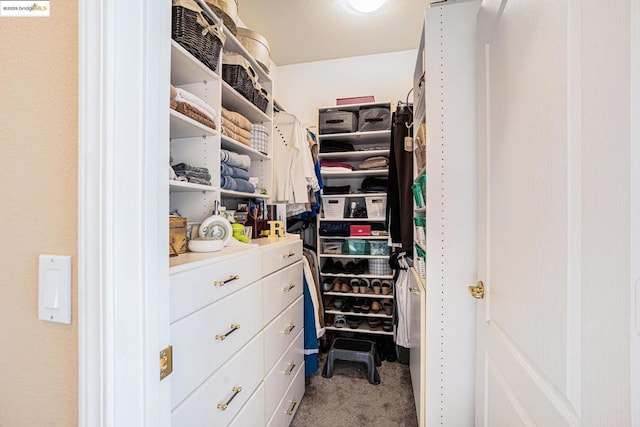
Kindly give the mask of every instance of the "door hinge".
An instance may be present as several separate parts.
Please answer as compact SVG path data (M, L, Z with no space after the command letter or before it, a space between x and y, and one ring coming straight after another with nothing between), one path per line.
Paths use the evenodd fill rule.
M169 346L161 350L160 355L159 364L160 362L160 380L162 380L171 374L173 369L172 346Z

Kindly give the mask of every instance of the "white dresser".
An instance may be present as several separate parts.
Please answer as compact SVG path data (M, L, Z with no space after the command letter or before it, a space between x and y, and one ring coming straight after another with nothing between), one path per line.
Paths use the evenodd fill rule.
M172 426L289 426L304 392L303 295L302 241L297 237L253 240L259 245L249 248L229 248L218 253L204 254L184 254L179 263L171 264L170 291L170 328L173 351L173 372L171 377Z

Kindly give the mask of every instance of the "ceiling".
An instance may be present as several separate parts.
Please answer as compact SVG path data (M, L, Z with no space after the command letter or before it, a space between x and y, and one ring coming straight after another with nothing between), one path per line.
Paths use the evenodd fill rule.
M271 46L271 58L277 66L347 57L416 49L419 43L424 11L430 0L387 0L381 9L367 15L357 13L343 0L239 0L238 13L245 26L265 36Z

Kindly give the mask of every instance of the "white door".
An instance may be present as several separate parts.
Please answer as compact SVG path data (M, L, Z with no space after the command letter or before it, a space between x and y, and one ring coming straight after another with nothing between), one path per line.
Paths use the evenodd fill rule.
M528 425L552 426L575 425L631 426L630 370L630 310L629 126L629 2L619 2L619 10L592 0L573 1L485 0L478 17L478 151L479 177L478 280L484 281L485 298L478 301L476 377L476 424L490 427Z

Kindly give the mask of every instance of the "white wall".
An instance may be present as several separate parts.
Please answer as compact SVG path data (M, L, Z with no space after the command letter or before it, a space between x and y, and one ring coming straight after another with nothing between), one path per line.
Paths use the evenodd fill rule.
M309 128L315 128L317 124L317 108L334 105L337 98L373 95L376 101L391 101L393 105L399 100L406 100L407 95L412 86L417 50L388 53L298 64L277 67L277 79L275 83L275 98L287 111L294 114Z

